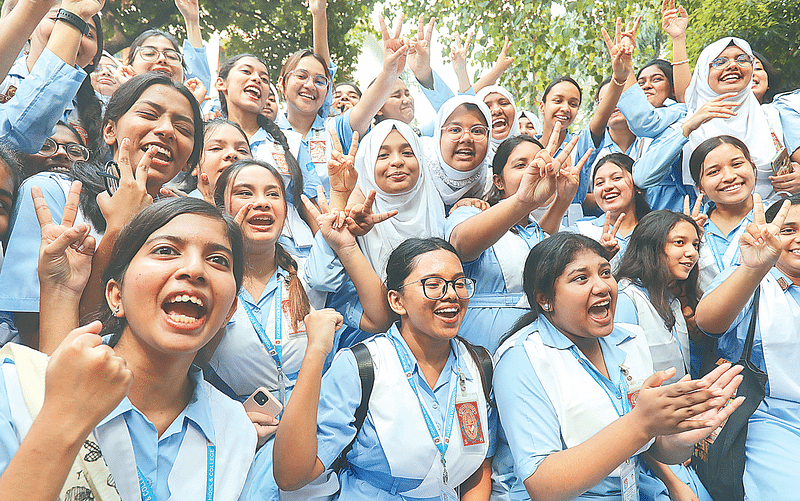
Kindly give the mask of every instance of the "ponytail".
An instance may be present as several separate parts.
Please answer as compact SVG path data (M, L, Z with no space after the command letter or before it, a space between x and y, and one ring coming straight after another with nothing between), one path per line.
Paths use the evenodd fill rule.
M292 323L293 330L298 330L300 324L311 309L309 299L303 286L297 274L297 263L281 245L276 243L276 249L275 253L277 266L289 272L289 311Z

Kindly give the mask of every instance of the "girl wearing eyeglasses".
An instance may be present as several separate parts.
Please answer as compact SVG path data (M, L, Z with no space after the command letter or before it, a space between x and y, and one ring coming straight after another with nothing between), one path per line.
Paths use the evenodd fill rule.
M399 37L401 25L396 26L394 34L390 35L381 17L381 30L385 48L383 66L374 83L365 91L361 100L350 109L335 117L328 117L333 100L333 81L336 71L336 65L332 63L328 45L326 10L326 0L311 0L308 5L314 21L313 50L305 49L292 54L285 62L281 70L278 85L285 98L287 112L278 114L277 123L289 137L291 131L300 139L292 144L292 152L297 158L302 170L316 170L327 194L330 190L327 168L333 146L328 130L334 129L343 144L350 144L354 131L362 136L368 131L374 116L387 100L394 84L404 69L409 45Z
M293 397L287 406L275 439L275 479L282 488L291 491L316 480L353 441L340 474L340 500L459 499L455 489L460 487L460 499L487 501L491 492L490 459L494 452L496 414L489 404L485 377L475 348L456 337L474 289L474 281L465 276L455 249L442 239L408 239L391 253L385 270L389 306L401 318L387 333L378 335L365 342L373 362L375 376L366 417L359 430L353 424L363 389L353 353L341 350L323 378L321 368L333 344L333 332L343 321L337 313L317 312L306 318L310 338Z
M41 172L56 172L68 175L74 161L89 161L90 151L86 146L84 137L71 125L59 121L56 125L54 134L46 140L38 153L24 156L23 171L23 177L27 178Z

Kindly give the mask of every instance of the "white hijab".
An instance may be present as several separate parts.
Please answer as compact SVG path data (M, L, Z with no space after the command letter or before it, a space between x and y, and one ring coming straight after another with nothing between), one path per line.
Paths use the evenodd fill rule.
M482 88L475 96L482 101L485 101L486 96L493 93L496 93L501 95L508 99L514 108L515 111L513 120L510 126L509 132L507 136L501 139L495 139L494 137L490 136L491 157L493 157L500 143L507 138L515 136L520 134L519 120L521 112L516 105L512 95L503 86L493 85ZM491 164L491 160L487 163Z
M465 196L480 198L484 195L488 173L489 157L490 148L487 148L487 154L479 164L469 171L459 171L447 164L443 158L440 145L442 127L453 112L462 104L472 104L478 107L484 117L489 128L488 134L491 139L491 114L483 101L475 96L463 95L457 95L446 101L438 111L433 137L422 137L428 173L432 176L433 182L443 201L447 205L452 205Z
M385 120L377 124L361 142L356 157L355 167L358 173L358 185L366 196L371 190L377 191L373 211L377 214L397 209L399 213L386 221L378 224L367 234L358 238L362 251L378 274L384 279L386 261L391 251L407 238L414 237L443 237L445 217L443 204L429 173L424 169L425 160L419 138L407 124L396 120ZM409 143L419 163L419 176L417 182L409 191L399 194L389 194L380 189L375 179L375 167L379 151L386 138L393 130L397 130Z
M775 195L767 176L772 174L770 163L778 151L772 136L773 131L778 138L784 137L780 123L770 122L752 91L750 81L745 88L729 100L742 103L735 109L737 115L726 119L715 118L705 123L690 134L688 144L684 147L683 164L684 179L691 179L688 166L691 154L699 144L707 139L721 135L730 135L742 140L747 146L757 170L757 179L756 190L765 200ZM741 49L752 58L754 57L749 44L740 38L725 37L707 46L699 56L692 78L686 92L687 116L694 114L703 104L719 95L712 90L708 82L710 62L717 57L732 43Z

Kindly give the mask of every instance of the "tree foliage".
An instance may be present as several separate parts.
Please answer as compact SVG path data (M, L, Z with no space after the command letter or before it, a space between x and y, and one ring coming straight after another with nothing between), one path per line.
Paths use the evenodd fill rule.
M736 36L747 40L753 49L765 56L783 74L783 90L792 90L800 87L800 3L796 0L688 0L687 7L691 18L687 40L687 44L690 60L694 62L705 46L720 38L727 36Z
M456 32L464 34L471 29L477 33L471 57L473 64L481 67L476 73L480 73L492 65L498 55L504 37L508 36L513 45L508 54L514 57L514 64L503 76L500 83L515 90L515 97L522 106L531 109L537 104L544 89L553 78L566 74L582 83L584 94L591 93L604 77L610 74L610 57L600 34L602 25L613 35L614 20L620 16L623 20L633 20L638 13L644 15L634 61L638 65L656 56L662 48L664 38L660 31L660 4L651 6L630 2L617 2L606 0L576 0L563 3L551 0L476 0L469 2L450 0L396 0L396 6L410 16L436 17L440 36L452 38ZM445 47L450 44L443 40Z
M312 44L312 19L306 4L300 0L201 0L201 24L205 39L211 31L225 32L227 54L232 55L243 52L249 52L263 56L269 64L271 77L277 77L281 65L288 55L302 48L310 48ZM105 5L103 15L107 49L111 52L116 52L129 45L137 35L150 28L164 29L181 39L185 37L184 21L174 3L166 0L154 2L135 2L131 0L108 0ZM328 7L328 23L330 50L333 58L340 68L340 75L347 75L351 73L361 48L361 40L355 27L364 23L372 10L375 0L358 1L346 0L330 0Z

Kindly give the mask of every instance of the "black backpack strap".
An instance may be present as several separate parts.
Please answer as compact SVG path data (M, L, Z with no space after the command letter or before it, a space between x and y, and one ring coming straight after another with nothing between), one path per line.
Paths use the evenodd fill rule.
M491 354L487 349L481 346L474 346L476 355L482 369L484 393L487 399L490 403L490 405L494 405L489 398L490 393L491 395L493 372L493 363Z
M356 430L356 434L353 439L331 465L331 469L337 472L343 468L346 463L346 456L351 451L356 438L366 418L375 377L372 356L364 342L356 344L350 348L355 358L358 370L361 386L361 400L355 412L354 423Z

